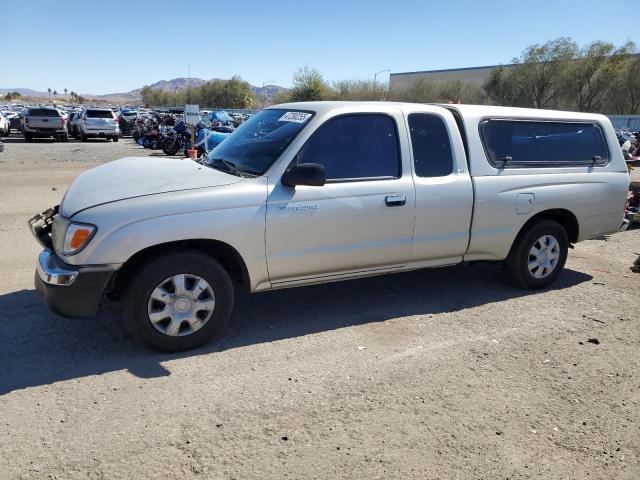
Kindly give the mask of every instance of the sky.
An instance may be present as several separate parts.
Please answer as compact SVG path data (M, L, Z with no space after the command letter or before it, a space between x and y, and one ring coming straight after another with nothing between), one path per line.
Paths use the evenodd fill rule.
M350 78L371 78L380 71L401 72L478 66L508 63L529 45L562 36L570 37L582 45L601 39L619 45L631 40L640 43L640 34L633 20L635 0L538 0L534 1L502 0L385 0L260 1L128 0L88 1L0 0L0 23L5 40L0 57L0 88L30 88L43 92L48 88L94 94L125 92L157 81L187 76L190 64L191 76L204 79L227 78L237 74L257 87L267 82L290 87L293 72L304 65L318 69L328 81ZM388 72L378 74L378 80L388 80Z

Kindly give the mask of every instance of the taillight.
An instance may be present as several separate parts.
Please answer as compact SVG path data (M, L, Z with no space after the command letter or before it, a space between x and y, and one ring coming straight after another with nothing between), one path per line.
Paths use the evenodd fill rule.
M29 121L28 117L25 117L24 120L25 125L27 126L29 125Z
M61 126L64 127L65 123L65 121L64 117L60 117L61 122Z

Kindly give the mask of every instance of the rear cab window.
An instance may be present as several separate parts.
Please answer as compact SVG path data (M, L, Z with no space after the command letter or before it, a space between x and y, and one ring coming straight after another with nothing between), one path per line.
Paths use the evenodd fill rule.
M609 163L609 153L602 129L598 124L591 122L538 121L503 119L489 119L480 123L480 135L490 163L495 167L505 168L514 167L540 167L593 165L603 166Z
M415 171L418 177L437 177L450 175L453 171L453 159L452 148L447 128L443 119L435 114L427 113L411 113L408 117Z

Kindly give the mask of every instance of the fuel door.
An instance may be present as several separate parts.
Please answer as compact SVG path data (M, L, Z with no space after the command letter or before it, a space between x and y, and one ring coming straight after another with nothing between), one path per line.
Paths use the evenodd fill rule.
M516 210L518 215L528 214L534 209L535 203L535 195L532 193L517 193Z

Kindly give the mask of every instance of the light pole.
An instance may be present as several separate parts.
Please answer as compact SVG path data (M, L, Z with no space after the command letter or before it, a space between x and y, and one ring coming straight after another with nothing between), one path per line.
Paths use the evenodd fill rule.
M265 89L264 91L266 85L273 84L274 82L275 81L271 80L262 83L262 109L266 108L265 107L266 100Z
M390 69L386 69L376 72L374 75L374 85L373 83L374 90L374 94L375 94L377 83L376 84L377 79L377 75L382 73L389 72L390 74Z

